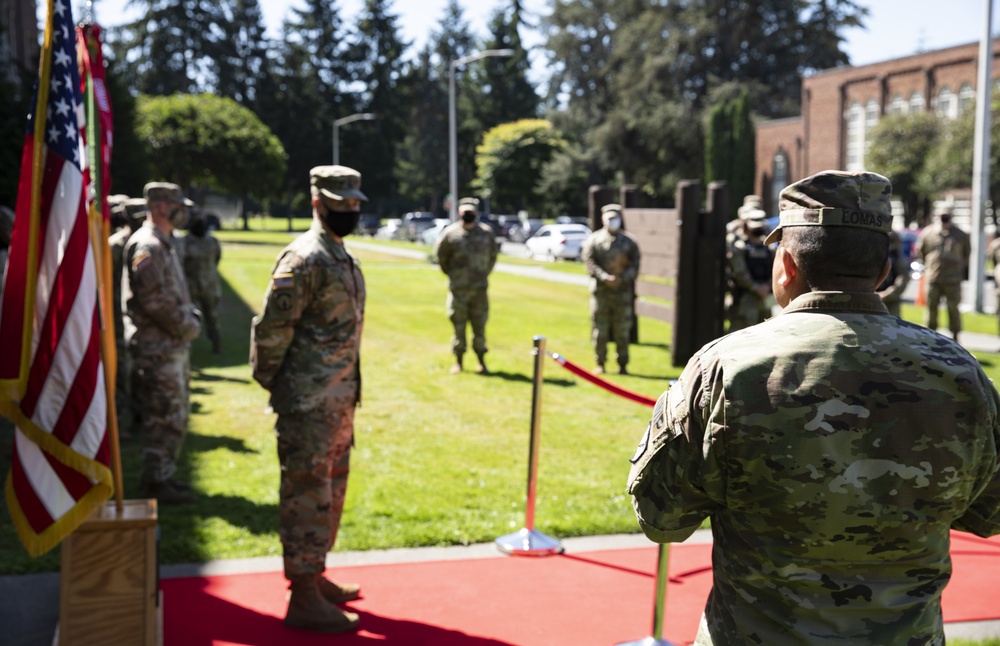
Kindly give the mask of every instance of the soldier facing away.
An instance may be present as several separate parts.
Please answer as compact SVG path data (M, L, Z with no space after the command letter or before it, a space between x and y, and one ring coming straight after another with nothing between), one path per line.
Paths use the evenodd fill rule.
M602 228L588 235L582 245L581 256L590 277L590 308L593 346L596 366L593 373L604 374L608 341L613 338L616 346L617 360L620 374L627 374L627 365L629 361L629 345L634 316L635 282L638 275L641 257L638 245L633 237L622 229L622 207L616 203L602 207Z
M902 247L902 241L898 233L890 230L889 237L889 257L890 267L888 275L876 290L890 314L898 317L901 316L901 307L902 297L910 279L909 263Z
M360 218L361 176L356 170L340 165L314 167L310 172L313 223L309 231L299 236L277 256L260 316L253 318L250 357L253 376L270 394L270 404L277 415L276 430L281 476L279 495L279 533L283 549L285 577L290 581L291 594L285 624L329 634L356 630L359 615L341 610L334 604L359 598L359 585L333 582L324 577L326 555L335 545L346 494L354 432L354 413L361 398L360 349L366 294L365 283L358 261L344 247L343 238L355 230Z
M969 235L954 225L952 214L949 210L943 209L936 212L936 221L921 231L916 244L917 253L924 263L927 292L927 304L926 325L932 330L938 330L938 310L941 299L946 300L948 315L948 326L954 339L958 341L958 335L962 328L961 314L959 307L961 299L961 284L967 277L971 247Z
M221 257L221 245L209 230L207 218L203 215L194 217L189 227L189 233L184 239L184 250L183 267L193 302L198 306L203 315L203 323L214 354L221 354L221 335L219 325L218 312L221 295L218 267Z
M146 185L144 191L148 212L146 222L127 239L122 256L122 299L124 310L124 333L132 364L132 397L143 408L137 426L142 443L143 468L141 482L146 494L156 498L163 504L191 503L197 498L190 485L174 478L176 463L186 434L189 412L188 368L190 342L200 334L200 312L192 305L174 245L173 230L186 222L188 203L177 184L154 182Z
M739 225L735 230L727 249L727 275L729 286L729 305L727 312L730 332L754 325L767 319L770 314L771 276L774 254L770 246L764 243L767 228L765 211L757 209L741 209L738 219Z
M1000 532L1000 396L975 359L958 344L916 324L889 315L874 289L887 275L891 184L875 173L826 171L787 186L780 194L780 224L766 242L778 241L772 283L782 314L707 344L689 361L677 383L660 397L632 462L628 485L641 529L655 542L678 542L688 537L709 517L713 535L713 586L697 636L696 644L945 644L940 597L951 573L949 533L953 528L986 537Z
M452 374L461 372L463 368L463 357L467 348L466 327L471 325L473 347L478 359L477 372L484 374L488 372L485 362L487 350L485 330L489 312L488 289L488 277L495 265L498 251L494 234L488 226L478 221L478 200L474 198L462 198L458 205L459 220L448 225L442 232L435 244L435 252L440 268L449 278L449 294L446 307L454 331L451 346L456 362L451 369Z

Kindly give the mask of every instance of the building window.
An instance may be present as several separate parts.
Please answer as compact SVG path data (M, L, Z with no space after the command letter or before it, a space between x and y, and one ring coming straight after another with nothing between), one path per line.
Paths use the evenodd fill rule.
M771 191L771 198L772 212L776 212L779 203L781 190L791 183L790 178L789 160L787 153L780 149L775 155L773 161L773 177Z
M911 114L916 114L922 112L924 109L924 97L919 91L911 93L909 101L909 110Z
M878 102L870 98L866 105L865 110L864 139L864 157L867 157L867 153L871 146L872 138L870 133L878 123L880 116L880 108ZM862 164L864 163L864 159L862 159Z
M890 115L900 115L906 113L906 102L901 94L896 94L890 102L887 113Z
M956 98L949 87L945 86L940 89L937 96L937 100L936 113L939 117L951 119L955 118L957 106Z
M855 101L851 103L846 116L847 125L846 130L847 139L846 144L846 170L851 171L863 170L864 142L865 138L864 121L864 112L859 102Z
M971 85L966 83L961 86L958 95L958 113L960 114L975 104L975 92L972 88Z

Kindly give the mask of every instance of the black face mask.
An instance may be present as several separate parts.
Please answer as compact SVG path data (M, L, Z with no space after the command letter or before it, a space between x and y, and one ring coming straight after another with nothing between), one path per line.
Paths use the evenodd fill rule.
M342 238L354 232L360 220L360 211L345 212L341 211L336 212L325 208L325 212L322 217L324 222L331 232L337 236Z
M946 224L950 223L952 219L952 216L948 215L941 215L940 218L941 223Z
M472 223L476 221L478 217L476 213L472 212L466 212L461 215L462 222L467 223Z

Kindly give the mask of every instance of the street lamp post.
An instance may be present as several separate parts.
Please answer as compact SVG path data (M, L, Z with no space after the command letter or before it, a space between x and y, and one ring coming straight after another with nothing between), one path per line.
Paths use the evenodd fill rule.
M339 165L339 126L347 124L355 121L364 120L374 120L377 116L372 113L357 113L333 121L333 165Z
M457 67L486 57L508 57L514 55L514 49L491 49L482 51L451 61L450 66L449 89L449 187L451 199L449 209L449 216L452 221L457 220L458 183L457 174L457 151L455 75Z

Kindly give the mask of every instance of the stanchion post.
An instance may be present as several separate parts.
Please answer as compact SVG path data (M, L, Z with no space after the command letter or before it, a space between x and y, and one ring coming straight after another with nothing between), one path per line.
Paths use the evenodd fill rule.
M533 353L534 357L534 373L532 397L526 505L525 527L518 532L495 539L495 543L502 552L513 555L542 556L561 553L563 549L561 542L534 530L534 519L537 476L538 452L540 437L541 403L546 339L542 336L535 336Z
M668 579L669 553L669 543L659 545L655 600L654 604L652 636L635 641L621 642L615 646L675 646L670 642L663 639L664 617Z

